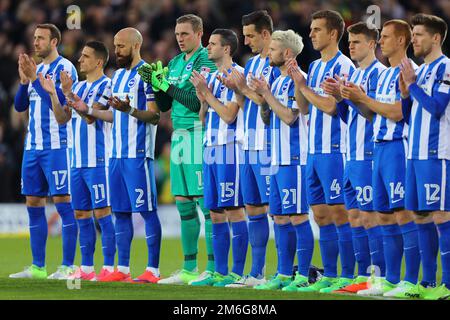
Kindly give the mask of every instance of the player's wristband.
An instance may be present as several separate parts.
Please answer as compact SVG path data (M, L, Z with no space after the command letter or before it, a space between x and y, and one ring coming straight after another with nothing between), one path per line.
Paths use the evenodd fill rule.
M88 107L87 115L92 115L93 111L93 108L92 107Z
M128 114L132 116L136 109L137 108L131 107L130 106L130 111L129 109Z

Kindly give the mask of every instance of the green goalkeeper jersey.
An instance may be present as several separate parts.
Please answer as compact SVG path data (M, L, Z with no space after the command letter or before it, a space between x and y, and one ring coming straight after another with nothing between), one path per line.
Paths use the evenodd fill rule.
M216 66L208 57L207 49L200 45L200 48L191 56L189 60L185 60L186 53L182 53L173 58L168 65L169 71L167 77L169 83L179 88L189 92L196 96L195 89L189 80L194 69L205 76L207 74L216 70ZM174 129L183 129L192 130L196 124L201 126L198 113L190 110L178 101L173 98L171 116Z

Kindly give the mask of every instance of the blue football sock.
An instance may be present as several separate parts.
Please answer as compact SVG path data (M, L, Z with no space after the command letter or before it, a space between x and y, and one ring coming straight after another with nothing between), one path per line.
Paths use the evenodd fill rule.
M278 272L279 268L280 260L278 246L279 248L279 225L274 222L273 224L274 236L275 245L276 249L277 257L277 267L276 272Z
M449 255L450 249L450 220L448 222L436 225L439 231L439 242L441 255L442 275L442 283L450 290L450 253Z
M309 219L304 222L294 226L295 229L297 242L296 247L298 263L298 272L302 275L308 277L309 275L309 270L313 254L314 246L314 239Z
M130 253L131 244L134 234L134 230L132 220L132 213L126 213L118 212L114 214L116 218L115 225L115 234L117 246L118 256L118 266L129 267Z
M386 280L393 284L397 284L400 280L401 266L403 254L403 239L401 233L400 227L396 224L389 225L382 225L383 240L383 244L385 256L386 270Z
M91 216L90 218L80 219L76 219L79 227L79 237L81 256L81 266L94 266L94 257L96 237L96 232L93 218Z
M331 224L319 227L320 231L320 237L319 242L322 259L324 270L324 276L329 277L337 277L337 262L339 251L338 240L338 236L335 225L332 222Z
M243 275L248 246L248 230L246 221L241 221L239 222L232 222L231 224L233 236L232 237L232 247L233 265L232 272L241 276Z
M422 265L422 279L421 283L425 286L435 286L436 282L437 262L437 255L439 248L439 240L436 225L432 222L424 224L417 224L419 245L421 257Z
M214 252L215 262L215 271L223 275L228 275L228 260L230 245L230 231L228 222L223 223L213 223L212 228L213 235L212 240Z
M341 277L348 278L352 279L354 277L355 261L355 255L353 246L351 224L347 223L336 227L338 234L338 242L340 259L342 268Z
M102 245L104 261L104 266L114 266L116 250L115 228L112 219L112 215L108 215L98 219L97 220L100 226L101 231Z
M383 237L382 230L381 226L376 226L366 230L368 237L370 251L371 261L371 265L378 269L376 276L385 277L386 266L385 261L383 242Z
M78 225L75 218L74 212L71 206L71 203L55 203L55 206L61 218L62 222L62 231L63 253L63 258L62 265L66 266L70 266L74 264L74 260L76 251L77 240L78 234Z
M290 222L286 224L279 225L279 245L278 243L279 259L280 259L278 273L284 275L292 275L293 271L293 264L295 256L296 248L296 235L295 230Z
M355 259L358 265L358 276L370 276L369 267L371 263L371 259L369 247L368 235L364 227L360 226L360 227L352 227L352 236L354 251Z
M33 264L39 267L44 267L45 265L46 243L48 232L47 222L45 214L45 207L27 207L29 218L29 222L30 242L33 260L32 261Z
M248 216L249 221L248 224L248 231L249 241L251 246L252 256L252 267L250 275L256 278L263 275L263 271L265 264L266 253L266 249L269 237L269 226L267 214L262 214L255 216Z
M142 212L140 213L144 220L145 224L146 240L148 252L148 262L147 267L158 268L159 266L160 253L161 243L161 236L162 234L160 221L156 209L148 212Z
M417 283L420 266L420 256L418 236L417 225L412 221L408 223L400 226L401 231L402 233L404 250L405 262L405 271L406 269L404 280L415 284Z

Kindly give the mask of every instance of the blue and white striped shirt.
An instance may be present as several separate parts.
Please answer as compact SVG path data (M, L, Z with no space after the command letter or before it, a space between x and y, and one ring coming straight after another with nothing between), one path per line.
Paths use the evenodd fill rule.
M347 160L372 160L374 143L373 140L373 123L361 115L358 109L351 105L349 105L348 110L346 139L347 137ZM382 63L375 59L370 66L365 69L358 68L350 76L349 81L357 85L362 85L366 93L373 98L377 87L377 82L379 74L383 72L386 68Z
M112 158L154 158L155 139L157 126L141 121L127 113L121 112L113 109L112 144ZM142 59L135 67L129 70L122 68L115 71L112 78L112 95L125 101L127 94L130 100L130 105L135 108L141 110L147 110L147 102L154 101L154 94L150 85L143 81L137 71L138 68L145 63Z
M289 125L284 122L272 111L271 128L271 141L272 145L271 154L271 165L306 165L308 147L308 116L300 114L293 124ZM274 82L271 87L272 94L280 103L289 108L298 109L298 106L295 100L295 85L293 80L288 76L279 76ZM306 74L302 72L305 77L306 79Z
M390 104L394 104L401 100L399 84L399 78L400 70L399 66L388 68L379 76L375 98L379 102ZM408 132L408 126L403 119L397 122L386 118L378 114L375 114L374 129L374 141L389 141L407 138ZM417 69L417 65L412 61L414 69Z
M36 92L31 83L28 86L29 108L29 123L27 129L25 144L25 150L36 150L57 149L71 147L71 126L70 122L65 125L58 125L52 109L51 100L44 101L40 95ZM60 76L60 71L67 71L74 82L78 79L76 69L70 61L62 56L58 56L52 63L48 64L40 63L36 70L37 74L42 73L44 76L49 75L55 83L57 87L61 87Z
M260 108L262 107L246 97L244 107L244 133L243 150L264 150L269 149L270 139L269 131L270 126L264 124L260 114ZM280 74L279 68L274 68L270 66L269 57L263 58L259 55L257 55L249 59L245 67L244 73L248 83L251 75L259 79L262 74L270 86L274 81Z
M239 132L243 131L243 114L240 107L236 118L234 122L228 125L210 105L208 108L205 119L206 130L204 138L204 142L206 146L222 145L240 141ZM235 93L220 82L217 78L218 75L225 77L226 75L218 71L209 74L207 78L207 85L212 87L212 93L222 104L226 105L231 102L237 102ZM243 73L244 69L235 63L231 64L238 72Z
M410 95L413 102L409 124L409 134L408 138L409 142L408 159L417 159L421 160L436 159L446 159L450 160L450 101L448 102L444 112L439 118L433 115L411 94ZM416 83L428 96L436 98L436 94L443 94L450 95L450 59L444 55L429 64L423 64L416 70L417 76Z
M309 108L310 117L309 128L309 154L334 153L346 153L345 139L346 125L338 115L331 116L322 111L310 103ZM328 96L319 85L329 77L333 78L336 75L347 78L354 69L354 65L350 59L339 51L331 60L324 62L320 59L316 60L310 64L308 72L307 85L317 94L321 96Z
M98 119L91 124L87 124L77 112L72 111L73 146L72 153L72 168L92 167L100 167L108 165L108 159L110 155L111 139L111 124ZM84 81L78 82L73 85L72 91L84 101L87 105L91 107L96 103L106 107L108 104L107 100L111 94L111 81L107 76L102 76L101 78L91 83Z

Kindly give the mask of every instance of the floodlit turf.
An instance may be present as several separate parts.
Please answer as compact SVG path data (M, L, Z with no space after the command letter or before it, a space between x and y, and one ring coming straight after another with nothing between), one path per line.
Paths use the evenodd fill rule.
M290 293L278 291L259 291L252 289L238 289L166 285L118 283L103 283L81 282L80 289L76 289L76 283L69 284L65 281L47 280L9 279L8 275L22 270L24 266L29 265L31 260L31 255L28 238L8 238L0 240L0 299L84 299L91 300L114 299L142 299L175 300L179 299L198 300L263 300L320 299L332 300L345 299L363 299L354 295L346 295L307 293ZM160 265L162 276L166 277L181 267L182 261L181 245L178 239L166 239L162 242ZM133 278L143 272L146 266L147 254L145 239L134 239L131 254L131 270ZM47 270L49 274L55 271L62 259L60 238L49 238L47 245ZM268 246L266 274L270 275L274 273L276 268L276 252L272 239ZM202 272L206 264L204 239L200 239L199 248L200 248L199 265ZM96 271L102 266L101 244L98 240L95 257ZM320 255L317 242L313 263L320 267ZM80 254L78 249L75 264L80 265ZM245 271L248 272L251 264L247 263ZM250 249L246 260L250 262Z

